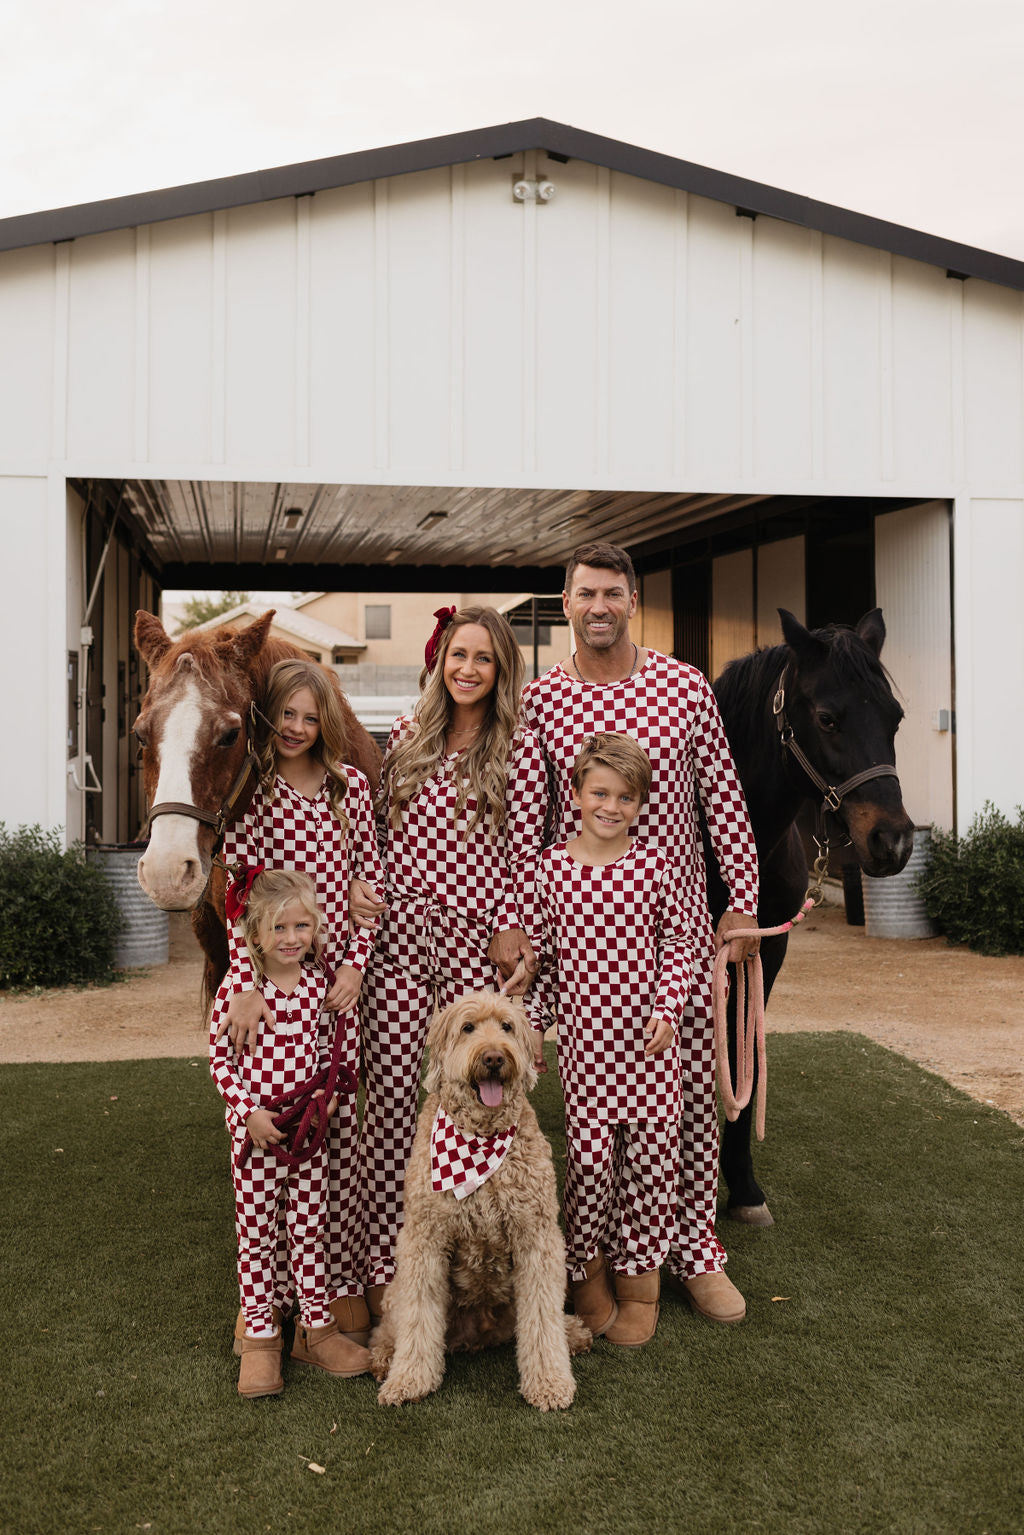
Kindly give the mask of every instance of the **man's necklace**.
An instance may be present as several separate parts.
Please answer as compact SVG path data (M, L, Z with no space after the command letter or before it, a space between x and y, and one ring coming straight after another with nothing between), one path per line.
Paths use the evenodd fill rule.
M639 656L638 648L635 642L633 642L634 657L631 667L626 679L617 679L620 680L627 680L634 675L637 669ZM584 678L579 668L575 651L571 657L573 667L579 680L587 682L589 679Z

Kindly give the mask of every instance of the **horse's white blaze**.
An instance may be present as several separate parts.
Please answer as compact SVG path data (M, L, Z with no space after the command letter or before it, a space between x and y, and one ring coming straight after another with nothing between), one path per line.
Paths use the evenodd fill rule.
M205 883L198 843L198 822L188 817L170 814L158 816L152 823L149 846L139 865L139 881L146 893L159 905L192 905ZM197 750L198 733L203 719L198 685L190 680L167 714L160 744L160 769L152 803L195 803L191 780L191 766Z

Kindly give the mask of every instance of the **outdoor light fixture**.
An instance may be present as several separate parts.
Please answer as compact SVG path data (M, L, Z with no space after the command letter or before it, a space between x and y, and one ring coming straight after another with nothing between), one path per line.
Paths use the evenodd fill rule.
M383 558L383 563L394 563L402 557L404 551L400 548L392 548Z
M416 526L421 527L425 526L433 522L446 519L451 514L446 510L437 509L428 511Z
M285 510L284 515L284 525L286 531L294 531L304 515L302 508L292 507Z
M284 546L278 546L274 552L274 558L277 560L283 560L287 557L288 549Z
M549 180L535 180L519 179L513 183L513 194L514 200L521 203L531 202L547 203L552 200L556 192L555 184Z

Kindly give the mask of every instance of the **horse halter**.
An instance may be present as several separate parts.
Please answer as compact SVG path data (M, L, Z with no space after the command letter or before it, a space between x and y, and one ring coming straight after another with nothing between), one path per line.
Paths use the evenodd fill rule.
M148 813L146 828L147 835L156 816L168 814L182 815L214 828L215 837L213 855L216 860L226 827L242 813L251 799L259 777L260 761L254 746L254 736L257 719L263 722L273 734L277 730L252 701L249 712L250 727L246 733L247 753L224 800L216 814L189 803L165 801L153 806Z
M830 844L826 826L827 813L837 814L845 798L852 790L873 779L881 777L899 777L893 764L879 764L858 773L837 785L830 785L811 763L795 738L793 729L785 712L785 689L788 667L784 667L773 699L772 709L782 748L793 756L806 775L823 796L818 812L817 834L813 838L820 852L814 866L815 883L810 890L820 899L822 882L827 874Z

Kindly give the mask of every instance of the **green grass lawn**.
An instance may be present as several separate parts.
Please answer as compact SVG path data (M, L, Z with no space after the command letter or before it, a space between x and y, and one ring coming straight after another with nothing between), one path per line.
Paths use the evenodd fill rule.
M746 1324L724 1329L694 1318L676 1292L666 1294L656 1341L635 1354L602 1342L576 1364L578 1399L570 1412L540 1415L518 1396L513 1351L451 1359L443 1388L426 1404L380 1410L370 1378L343 1383L293 1368L283 1397L252 1403L239 1399L230 1337L237 1305L226 1132L204 1060L1 1067L4 1137L2 1219L4 1293L12 1329L1 1374L0 1529L13 1532L267 1532L506 1535L529 1532L1024 1531L1024 1130L858 1035L773 1037L768 1135L757 1162L778 1225L765 1233L723 1223L732 1276L749 1299ZM534 1098L560 1158L560 1097L549 1074Z

